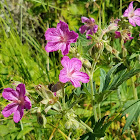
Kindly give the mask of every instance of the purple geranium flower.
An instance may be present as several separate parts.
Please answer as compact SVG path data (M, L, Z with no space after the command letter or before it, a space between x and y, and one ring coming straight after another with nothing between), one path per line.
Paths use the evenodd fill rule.
M124 41L125 44L128 40L131 40L135 37L132 37L130 33L127 33L123 35L121 35L121 32L117 31L115 31L115 38L121 38L122 37Z
M79 29L79 30L81 33L82 34L86 31L87 31L86 34L87 39L91 39L91 37L87 35L91 34L89 35L93 35L93 33L96 33L98 29L98 25L95 24L95 20L92 18L88 19L90 18L85 17L81 17L82 23L85 23L85 25L81 26Z
M82 68L82 63L79 59L75 58L73 58L70 60L68 56L64 56L61 61L62 66L64 67L60 72L59 79L62 83L66 83L66 82L70 81L74 87L80 87L81 85L79 81L84 82L82 83L87 83L89 82L89 78L88 74L84 73L85 72L80 72L81 66Z
M5 117L9 117L13 112L14 114L13 119L15 123L18 123L21 119L23 117L24 109L29 109L31 108L31 104L30 99L26 96L25 95L26 92L25 85L21 83L22 84L19 84L16 88L16 92L14 89L10 88L8 88L4 89L3 93L2 94L3 98L7 99L8 100L13 102L9 104L3 109L2 113L4 116Z
M128 17L129 21L129 22L132 26L136 26L136 23L139 27L140 25L140 8L137 8L136 11L133 7L133 0L129 5L128 9L126 9L123 15L124 17Z
M47 52L51 52L59 50L61 50L63 56L64 55L65 55L69 53L70 45L70 43L75 43L77 41L78 35L78 34L73 31L70 31L67 24L64 22L60 21L57 25L57 27L55 28L50 28L46 31L45 35L45 39L49 41L48 42L45 48L45 49Z

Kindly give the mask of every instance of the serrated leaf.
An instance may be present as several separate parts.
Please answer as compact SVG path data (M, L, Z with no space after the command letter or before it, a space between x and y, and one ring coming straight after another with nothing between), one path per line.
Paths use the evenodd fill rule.
M94 140L96 137L99 138L103 137L105 135L105 131L109 125L110 125L112 121L110 121L106 123L104 123L104 122L107 117L108 116L104 116L103 118L96 123L94 129L93 128L93 133L90 132L81 136L80 139L81 140Z
M126 102L124 106L124 110L125 109L122 114L122 116L126 115L127 113L128 115L125 126L124 127L122 133L129 127L131 126L129 125L131 125L133 121L137 119L140 113L140 100L130 100Z
M112 74L117 68L118 67L122 64L120 63L118 63L118 64L114 66L114 67L110 69L105 78L105 82L102 92L107 89L111 80L111 76Z

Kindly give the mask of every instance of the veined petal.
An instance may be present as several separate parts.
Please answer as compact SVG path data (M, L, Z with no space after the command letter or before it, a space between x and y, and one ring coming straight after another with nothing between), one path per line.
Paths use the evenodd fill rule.
M80 60L76 58L72 58L70 61L69 69L71 70L72 69L73 70L80 71L81 67L82 67L82 63L81 60Z
M2 113L4 117L8 117L17 110L18 106L16 103L12 103L10 104L9 104L3 109Z
M10 88L6 88L6 90L5 88L2 94L3 98L4 98L11 101L18 100L19 96L19 95L14 89Z
M126 9L123 15L124 17L128 17L128 9Z
M80 33L82 34L89 28L85 25L82 25L79 29Z
M134 10L133 7L133 0L129 5L128 9L128 13L132 12Z
M98 29L98 25L94 25L93 30L94 33L96 33Z
M89 78L88 74L87 74L83 72L80 72L76 71L78 72L74 72L72 76L72 79L75 79L82 82L83 83L88 83L89 82Z
M60 39L60 35L61 35L59 31L60 30L58 30L55 28L49 28L45 33L45 39L47 40L49 40L52 41L50 40L54 41L52 40L59 41Z
M67 70L65 68L61 70L59 76L59 81L63 83L65 83L69 81L70 81L70 77L69 79L67 75Z
M134 20L132 19L134 18L129 18L129 22L131 25L135 27L136 25Z
M115 38L120 38L121 37L121 33L119 31L115 31Z
M60 21L57 25L57 29L60 29L63 33L64 31L64 34L69 30L68 25L67 23L63 22L60 20Z
M69 58L68 56L64 56L61 60L61 63L64 68L67 68L69 64L70 59Z
M65 43L57 42L50 42L52 41L48 42L45 48L45 49L47 52L51 52L59 50L64 44L65 46Z
M140 17L136 16L134 16L133 19L138 26L140 26Z
M140 8L137 8L134 12L135 17L136 16L140 16Z
M67 41L70 43L75 43L77 41L78 35L78 34L73 31L71 31L67 33L67 37L68 37Z
M81 87L81 86L80 82L76 79L71 79L71 82L73 86L77 88L77 87Z
M24 102L24 109L30 109L32 105L31 106L31 102L30 99L26 96L25 95Z
M86 34L86 38L88 39L92 39L91 38L89 35L89 34L92 35L93 35L93 33L91 29L89 29Z
M65 44L67 43L63 43L63 44L60 49L61 49L62 55L67 55L69 52L70 48L70 44L69 43Z
M22 84L19 84L16 88L16 90L20 97L23 97L24 96L26 92L25 85L21 83Z
M90 21L91 20L86 17L81 17L82 23L85 23Z
M94 23L95 22L94 18L90 18L90 20Z
M13 119L15 123L17 123L22 119L24 111L24 106L18 106L18 107L17 109L14 113Z

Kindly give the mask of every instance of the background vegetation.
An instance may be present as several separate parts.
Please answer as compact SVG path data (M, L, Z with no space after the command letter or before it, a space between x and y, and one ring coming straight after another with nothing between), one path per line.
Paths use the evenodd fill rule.
M26 139L32 140L53 139L57 140L68 139L86 139L86 138L88 130L84 131L81 128L76 131L72 129L66 129L65 124L66 118L65 118L53 111L49 111L46 115L41 107L40 102L43 99L35 88L40 84L44 86L58 82L59 73L61 69L60 61L62 56L57 52L53 52L48 55L44 49L47 42L45 41L44 32L50 27L55 27L60 20L67 22L70 29L78 32L80 26L82 25L81 20L81 16L90 17L94 18L98 25L103 28L107 27L112 17L116 18L120 18L125 9L127 8L131 0L98 0L96 1L90 0L25 0L1 0L0 3L0 93L2 93L3 89L9 87L14 87L14 83L16 84L20 82L25 83L28 97L32 100L32 109L25 112L21 122L16 124L13 122L12 117L4 118L2 114L0 114L0 139L5 140ZM139 61L140 61L139 53L140 39L138 41L140 28L138 26L132 29L132 36L135 38L131 41L126 43L127 53L127 61L133 73L126 73L126 79L118 81L118 85L110 87L111 92L101 103L101 110L102 114L99 114L100 121L95 125L92 108L89 97L83 99L85 90L80 88L76 89L72 86L66 87L66 101L70 101L70 103L78 99L82 99L74 108L76 111L76 115L86 124L92 128L96 128L93 136L92 134L88 134L89 139L96 137L101 137L105 136L106 139L138 139L140 134L140 124L137 123L140 110L140 101L138 100L140 96L140 85L138 70ZM105 51L98 62L96 70L93 78L96 83L96 88L98 89L105 78L103 74L107 73L110 77L112 82L114 77L118 75L119 69L123 70L127 69L125 65L121 65L117 71L111 72L110 75L108 73L111 67L119 62L115 57L106 50ZM0 111L9 103L2 98L2 94L0 94ZM113 41L112 40L114 48L120 51L120 44L119 39L117 39ZM79 41L84 44L82 47L86 47L87 41L81 34ZM125 126L128 114L134 114L134 116L130 116L129 121ZM133 93L135 87L138 97L134 98ZM84 48L81 56L86 56L86 51ZM140 7L140 3L135 1L135 6ZM99 102L103 99L97 98L97 102ZM103 91L103 87L99 89ZM125 107L125 111L121 110ZM105 127L105 119L107 124ZM106 115L109 117L102 117ZM129 105L132 105L130 109Z

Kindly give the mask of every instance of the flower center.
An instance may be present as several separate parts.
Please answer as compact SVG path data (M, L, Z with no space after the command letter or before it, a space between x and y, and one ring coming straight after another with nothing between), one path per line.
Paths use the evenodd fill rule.
M24 105L24 100L23 99L19 99L19 100L12 101L15 103L20 105Z
M73 70L69 72L68 71L67 75L70 79L71 78L73 73L75 72L75 70Z
M96 22L89 21L87 22L86 23L87 27L92 28L94 27L95 23Z
M67 42L67 38L64 36L60 36L60 42Z
M133 11L129 13L129 17L132 18L134 15L134 11Z

